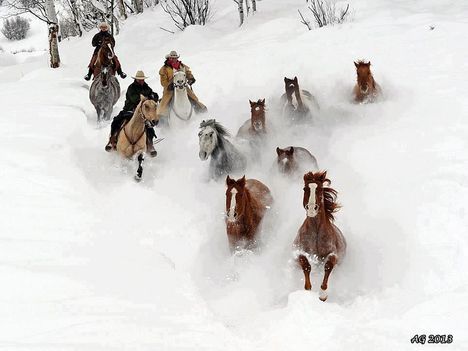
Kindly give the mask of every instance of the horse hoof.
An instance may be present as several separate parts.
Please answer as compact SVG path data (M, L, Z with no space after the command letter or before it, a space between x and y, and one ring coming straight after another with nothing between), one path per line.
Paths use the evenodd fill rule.
M328 296L326 292L327 291L325 291L321 289L320 292L319 299L324 302L327 300Z

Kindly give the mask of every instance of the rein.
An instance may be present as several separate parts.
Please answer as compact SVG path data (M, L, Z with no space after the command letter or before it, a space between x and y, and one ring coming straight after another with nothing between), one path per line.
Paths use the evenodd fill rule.
M145 135L146 129L144 126L143 131L139 137L133 142L131 140L128 135L126 131L126 127L129 125L127 124L123 129L124 134L128 141L132 147L132 149L141 138ZM149 120L145 118L145 117L142 109L143 103L140 105L139 118L140 116L145 123Z

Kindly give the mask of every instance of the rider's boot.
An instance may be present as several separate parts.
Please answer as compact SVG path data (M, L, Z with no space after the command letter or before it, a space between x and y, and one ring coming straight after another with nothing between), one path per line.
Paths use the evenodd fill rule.
M122 79L125 79L127 76L127 74L122 71L121 67L119 67L117 71L117 72Z
M93 71L90 67L88 71L88 72L84 77L84 79L88 81L90 80L93 73Z
M116 149L117 139L117 133L113 133L115 134L111 134L108 142L106 146L105 145L105 149L108 153L109 152L114 149Z

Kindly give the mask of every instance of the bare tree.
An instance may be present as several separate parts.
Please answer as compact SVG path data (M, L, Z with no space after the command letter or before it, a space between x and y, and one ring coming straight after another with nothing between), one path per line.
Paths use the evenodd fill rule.
M256 4L256 0L245 0L245 9L246 11L244 12L244 0L232 0L237 4L240 20L240 24L241 26L244 22L244 16L245 12L246 12L248 17L250 15L250 11L252 8L252 14L253 14L257 11Z
M337 9L334 3L329 2L329 0L307 0L309 10L313 13L314 20L318 27L323 27L328 25L339 24L343 23L347 18L349 14L349 4L343 9ZM298 9L301 19L301 23L307 26L310 31L312 28L310 21L305 18Z
M211 11L210 0L161 0L160 3L164 11L170 16L177 28L182 30L191 25L205 25L211 16Z

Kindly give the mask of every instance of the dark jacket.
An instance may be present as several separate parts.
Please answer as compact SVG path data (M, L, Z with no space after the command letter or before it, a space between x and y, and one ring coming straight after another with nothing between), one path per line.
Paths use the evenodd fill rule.
M101 46L104 39L104 38L109 37L109 38L111 41L112 48L116 47L115 46L115 40L113 36L107 31L101 31L95 35L94 36L92 40L92 46L95 47L94 53L97 54L97 53Z
M148 86L146 82L142 85L141 85L135 81L127 88L126 99L125 104L123 109L126 111L134 111L140 101L140 94L153 100L158 101L159 97L157 93L153 92L151 88Z

